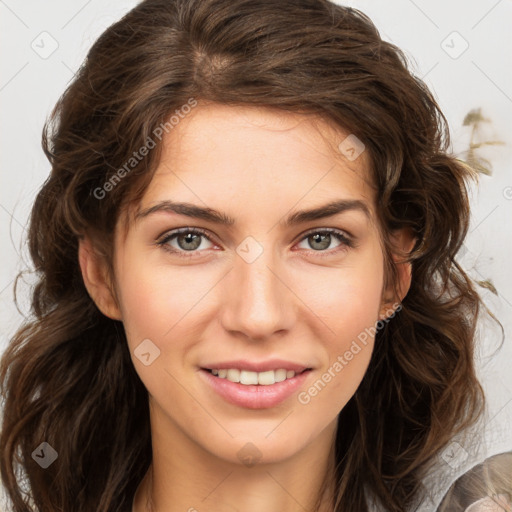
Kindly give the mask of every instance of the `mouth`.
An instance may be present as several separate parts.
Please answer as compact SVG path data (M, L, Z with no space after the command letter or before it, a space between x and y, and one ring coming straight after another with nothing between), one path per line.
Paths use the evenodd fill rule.
M269 386L292 379L297 376L312 370L311 368L307 368L298 371L290 370L283 368L259 372L247 370L243 370L236 368L224 368L214 369L204 368L203 370L220 379L225 379L233 383L238 383L245 386L252 386L256 385L261 386Z
M231 368L201 368L199 374L209 389L213 391L226 402L247 409L266 409L278 406L284 402L300 389L313 370L312 368L296 367L295 370L284 368L278 368L270 370L258 371L229 367Z

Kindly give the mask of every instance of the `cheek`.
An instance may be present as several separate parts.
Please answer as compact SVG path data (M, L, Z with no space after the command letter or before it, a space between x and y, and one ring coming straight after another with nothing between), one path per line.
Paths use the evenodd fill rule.
M176 268L171 272L167 266L149 264L142 258L135 258L120 263L119 281L118 285L123 322L130 344L136 344L138 339L153 338L159 345L164 344L166 339L173 338L173 333L178 331L197 317L201 309L201 302L208 290L212 288L212 272L198 270L198 268L187 267Z
M123 273L118 286L123 324L132 360L138 374L150 394L156 398L158 402L166 403L171 392L177 396L171 407L179 407L179 393L176 394L176 381L172 378L182 374L187 362L186 355L200 337L202 309L207 301L204 296L212 286L205 282L206 276L196 270L189 271L180 269L172 271L161 266L152 265L134 258L122 266Z
M375 327L377 321L380 301L380 287L377 291L371 288L355 287L348 285L331 289L329 304L324 304L324 311L329 311L329 316L323 316L323 322L328 325L332 335L322 339L326 357L320 371L311 385L297 397L300 404L310 404L315 400L318 414L330 417L339 413L353 396L365 375L373 352Z
M311 281L308 288L313 291L308 295L314 305L313 310L320 313L322 323L328 327L330 335L323 339L324 348L326 352L326 360L318 378L302 397L304 403L326 390L324 397L319 399L322 408L339 411L345 406L357 389L367 369L373 350L376 323L378 320L381 303L383 279L383 269L382 260L371 255L367 258L362 258L357 265L341 268L337 274L330 269L331 279L324 279L322 287L314 287Z
M377 322L381 305L383 281L383 262L372 252L368 251L355 258L351 258L349 262L337 269L329 268L320 269L315 272L296 276L296 282L301 282L301 288L304 294L304 301L329 329L336 343L345 343L350 339L357 336L361 331Z

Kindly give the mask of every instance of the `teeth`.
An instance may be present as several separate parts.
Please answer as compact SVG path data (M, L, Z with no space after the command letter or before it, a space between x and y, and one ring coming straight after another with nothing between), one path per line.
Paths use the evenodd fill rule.
M231 382L238 383L245 385L271 385L295 377L295 372L291 370L282 369L257 372L235 369L211 369L212 374L221 378L225 378Z
M285 380L286 380L287 375L287 371L284 369L280 369L275 371L275 382L281 382Z
M239 382L240 382L241 373L240 370L236 369L229 369L228 371L227 369L227 374L226 378L232 382L238 383Z
M250 371L242 370L240 373L240 383L246 385L257 385L258 383L258 374L259 373Z

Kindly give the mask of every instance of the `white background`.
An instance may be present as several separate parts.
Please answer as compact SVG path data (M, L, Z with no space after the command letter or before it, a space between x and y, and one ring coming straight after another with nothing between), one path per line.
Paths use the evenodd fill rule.
M512 117L512 0L398 0L382 2L366 0L344 2L363 11L375 22L383 37L406 51L415 74L423 78L433 91L450 124L454 152L459 155L469 147L469 128L461 126L465 115L472 109L481 108L483 116L492 121L481 126L480 140L499 140L506 144L481 150L480 155L490 159L493 165L492 176L481 176L479 188L474 190L472 226L462 254L463 265L475 279L491 281L498 291L498 297L485 289L480 289L488 305L498 316L506 331L506 341L501 351L496 352L499 334L490 323L483 324L481 330L483 343L479 352L480 375L485 385L490 407L487 429L502 427L511 432L512 376L509 367L512 360L512 264L512 133L510 129ZM37 0L0 0L0 39L2 47L0 70L1 147L0 234L2 245L0 273L0 352L22 319L13 302L13 279L18 271L27 267L27 253L23 243L29 211L37 191L50 171L40 146L42 125L94 41L104 29L135 5L136 1L118 0L101 1ZM22 293L19 299L23 314L28 312L27 295ZM512 434L508 434L508 449L512 449ZM51 55L45 55L53 46L59 45ZM467 49L454 59L467 44Z

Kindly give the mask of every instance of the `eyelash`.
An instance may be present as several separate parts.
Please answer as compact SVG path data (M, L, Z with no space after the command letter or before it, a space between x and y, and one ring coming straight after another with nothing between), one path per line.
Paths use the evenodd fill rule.
M180 228L166 233L155 242L164 250L185 258L192 258L202 251L196 250L192 251L176 250L168 245L169 242L181 234L192 234L201 235L211 242L215 243L208 235L207 231L200 228L193 227L189 228ZM315 229L305 233L299 241L300 242L315 234L329 234L334 236L341 244L334 249L328 250L321 250L317 251L310 249L309 251L320 257L327 257L342 251L356 247L354 240L344 232L333 228L325 228L321 229Z

